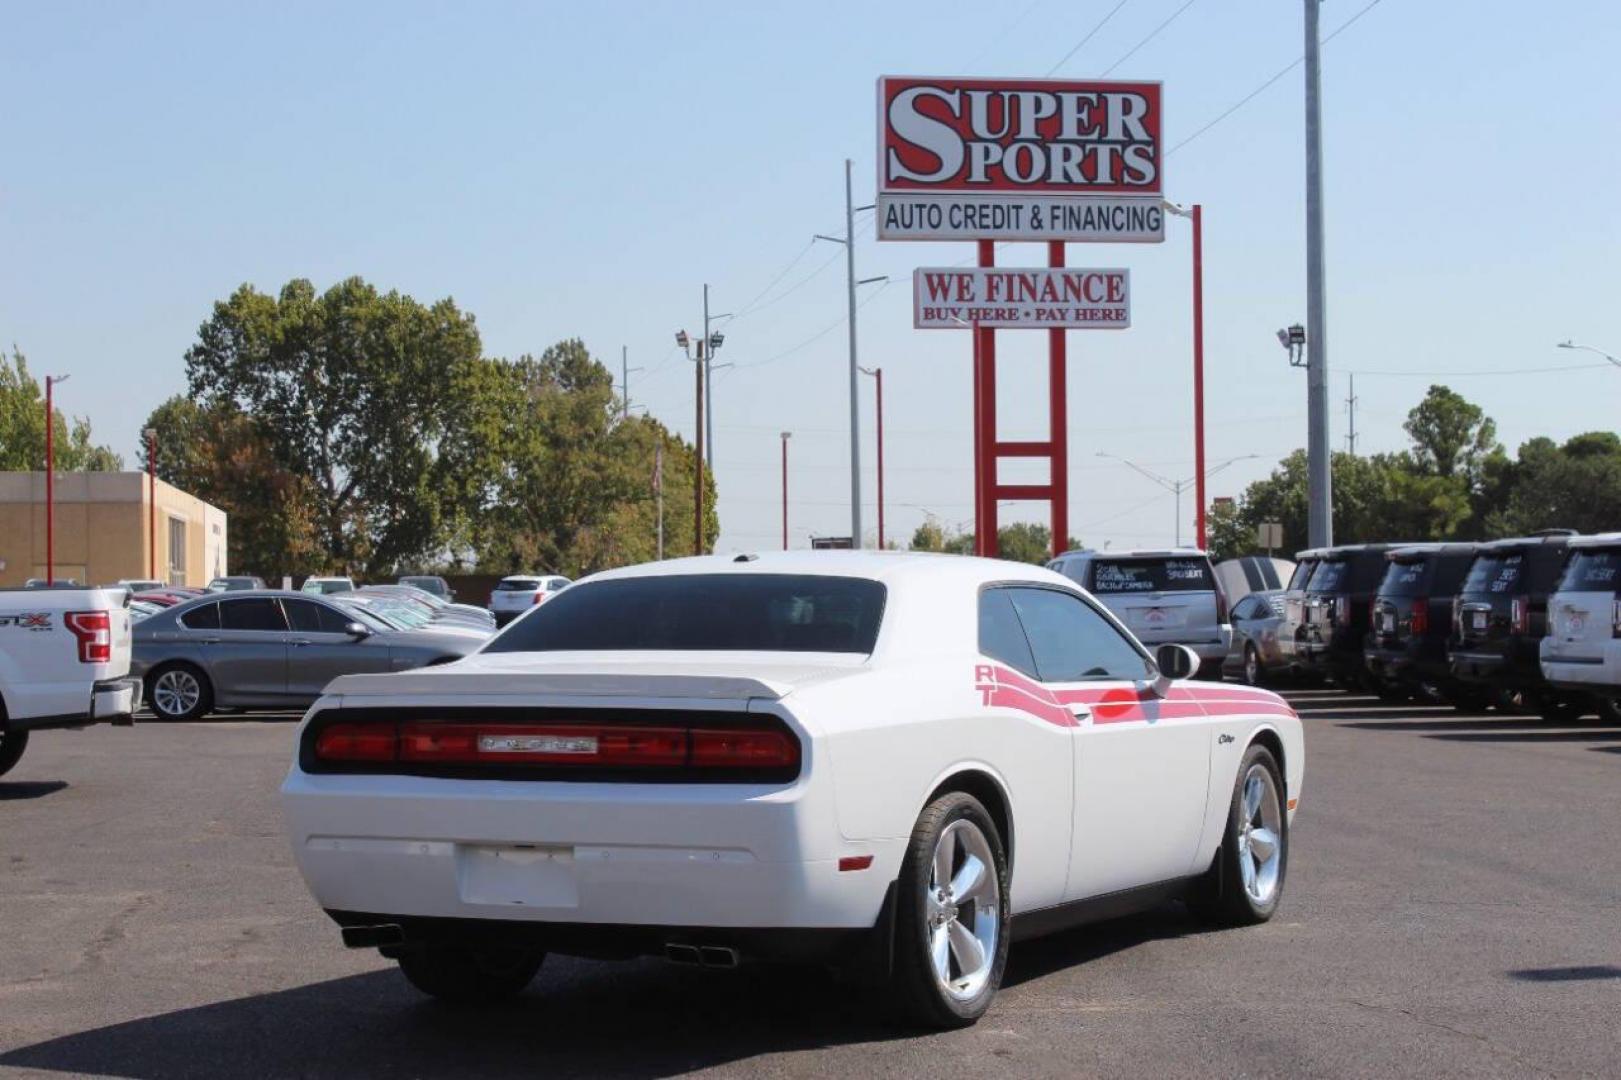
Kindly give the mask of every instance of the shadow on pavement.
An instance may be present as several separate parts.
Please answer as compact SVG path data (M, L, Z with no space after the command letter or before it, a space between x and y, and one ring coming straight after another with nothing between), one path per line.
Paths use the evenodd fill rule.
M1520 981L1543 982L1561 982L1621 979L1621 966L1611 965L1588 965L1542 968L1522 969L1509 972L1510 977Z
M61 780L40 781L0 782L0 801L24 800L40 798L68 788L70 784Z
M757 967L729 974L692 972L655 963L590 964L549 959L530 991L508 1004L463 1010L435 1003L414 992L395 970L376 972L176 1011L60 1037L0 1054L0 1066L135 1078L212 1078L235 1076L663 1076L750 1059L760 1054L891 1039L906 1033L876 1021L873 1002L817 971Z
M1086 925L1031 941L1015 944L1011 949L1002 986L1007 988L1153 941L1179 938L1204 931L1179 904L1167 904L1149 912L1100 923Z
M1348 722L1342 726L1352 729L1419 732L1455 732L1474 730L1488 733L1518 730L1529 733L1559 731L1571 729L1595 729L1621 732L1615 725L1596 718L1550 722L1531 716L1497 717L1474 715L1460 715L1453 719L1373 720Z
M1606 730L1576 731L1561 730L1547 731L1526 730L1508 731L1479 731L1430 734L1426 737L1442 740L1465 742L1530 742L1553 743L1621 740L1621 729L1609 724Z

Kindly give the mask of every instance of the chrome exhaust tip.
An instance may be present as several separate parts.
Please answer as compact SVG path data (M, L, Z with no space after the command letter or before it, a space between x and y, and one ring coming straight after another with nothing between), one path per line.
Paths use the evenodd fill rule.
M676 943L667 943L665 947L665 957L667 961L676 964L690 966L702 966L702 960L700 950L692 945Z
M711 946L703 946L698 949L703 966L710 968L732 969L737 967L739 963L739 958L737 950L731 947Z

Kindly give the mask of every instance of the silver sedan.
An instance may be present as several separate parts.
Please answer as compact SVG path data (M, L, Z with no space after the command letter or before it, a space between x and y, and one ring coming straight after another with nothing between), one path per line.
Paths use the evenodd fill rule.
M485 639L474 634L397 630L357 609L347 609L319 597L277 590L208 595L152 615L136 625L131 673L145 679L146 699L160 719L189 720L205 715L215 708L287 708L311 705L331 680L342 674L398 671L452 661L476 651Z
M1280 650L1278 636L1284 613L1281 589L1250 593L1233 606L1230 617L1233 631L1230 649L1223 666L1226 673L1235 674L1250 685L1261 686L1286 667L1287 663Z

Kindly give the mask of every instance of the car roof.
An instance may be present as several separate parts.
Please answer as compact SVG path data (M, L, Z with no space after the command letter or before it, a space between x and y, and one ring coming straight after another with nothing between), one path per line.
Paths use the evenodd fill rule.
M1406 545L1389 550L1386 554L1387 559L1394 561L1429 554L1438 554L1453 555L1472 554L1479 548L1478 544L1466 542L1431 542Z
M753 574L816 575L864 578L890 584L926 583L965 578L986 582L1021 580L1060 584L1073 591L1075 583L1062 575L1035 564L944 553L850 550L745 553L686 557L602 571L579 583L582 587L600 581L631 577L704 574Z
M1613 547L1621 545L1621 532L1610 532L1585 536L1573 537L1569 539L1569 547L1576 548Z
M1084 555L1096 559L1173 558L1207 557L1207 553L1201 549L1189 547L1172 547L1159 549L1120 549L1116 550L1074 549L1063 553L1063 555Z

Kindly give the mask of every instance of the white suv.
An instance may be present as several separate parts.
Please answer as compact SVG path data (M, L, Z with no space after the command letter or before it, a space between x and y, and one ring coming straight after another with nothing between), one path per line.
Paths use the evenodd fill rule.
M1205 551L1180 547L1168 550L1108 551L1068 551L1046 565L1077 582L1119 618L1135 636L1151 650L1161 643L1186 645L1201 657L1196 677L1220 682L1232 635L1226 602Z
M1547 681L1558 689L1592 694L1606 718L1621 719L1621 532L1571 538L1562 579L1547 603L1548 632L1540 644L1541 669Z
M490 596L489 609L496 621L497 626L504 626L532 607L538 605L570 584L570 579L556 575L514 575L503 578L495 587Z

